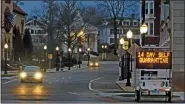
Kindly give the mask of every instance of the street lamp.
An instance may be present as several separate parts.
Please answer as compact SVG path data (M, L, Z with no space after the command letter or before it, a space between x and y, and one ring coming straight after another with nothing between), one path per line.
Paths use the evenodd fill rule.
M56 50L57 53L55 54L57 54L56 59L56 71L59 71L59 67L58 60L58 55L59 47L57 45Z
M124 43L124 39L122 37L120 40L120 44L123 45Z
M78 51L79 51L79 60L78 65L79 63L79 68L81 68L80 64L81 58L80 59L81 51L82 51L80 47Z
M44 67L45 65L44 69L44 72L46 72L46 67L47 63L46 62L47 50L47 45L44 45L44 58L45 62L44 60L45 64Z
M7 42L4 46L5 52L5 69L4 74L7 74L7 54L8 46Z
M124 79L124 55L122 55L121 58L121 66L120 64L121 70L121 75L119 79L122 80ZM124 39L122 38L121 37L119 41L121 48L122 51L123 49L124 43Z
M57 53L59 51L59 47L57 45L56 49Z
M105 50L107 47L107 45L102 45L102 51L103 49L102 58L104 61L106 56L106 51Z
M141 25L143 26L140 27L140 32L141 34L146 33L147 33L148 29L147 25L145 23Z
M88 62L87 66L89 66L90 57L89 53L90 55L90 48L87 49L88 53Z
M144 45L144 41L145 33L147 33L148 29L147 25L146 25L144 22L140 28L141 38L140 44L143 45Z
M127 66L127 79L126 86L131 86L130 77L131 79L131 73L130 68L132 71L132 58L128 51L126 51L126 56L127 60L126 64L127 62L126 68ZM127 33L127 37L129 42L128 47L129 49L131 46L132 42L131 41L133 34L131 30L130 29Z
M70 70L71 62L71 48L68 48L68 53L69 51L68 55L69 61L69 65L68 70Z
M68 51L71 52L71 49L69 47Z

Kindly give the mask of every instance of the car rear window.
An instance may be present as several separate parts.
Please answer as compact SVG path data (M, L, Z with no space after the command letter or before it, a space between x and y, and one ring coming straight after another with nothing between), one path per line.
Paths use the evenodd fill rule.
M24 71L30 72L39 71L40 69L41 68L37 67L32 66L34 67L28 66L30 67L26 67L25 66Z

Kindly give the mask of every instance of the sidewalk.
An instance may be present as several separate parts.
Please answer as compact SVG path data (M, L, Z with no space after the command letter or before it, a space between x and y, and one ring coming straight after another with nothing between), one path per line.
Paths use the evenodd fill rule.
M126 86L126 81L127 83L126 79L122 81L117 80L116 83L124 92L135 92L135 87L133 85L133 81L134 83L133 79L130 80L131 84L131 86Z

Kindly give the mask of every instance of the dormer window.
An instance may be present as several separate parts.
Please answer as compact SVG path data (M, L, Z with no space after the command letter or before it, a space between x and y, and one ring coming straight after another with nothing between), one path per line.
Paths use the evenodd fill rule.
M138 22L133 22L133 26L138 26Z
M126 21L124 21L124 26L129 26L130 24L130 22Z

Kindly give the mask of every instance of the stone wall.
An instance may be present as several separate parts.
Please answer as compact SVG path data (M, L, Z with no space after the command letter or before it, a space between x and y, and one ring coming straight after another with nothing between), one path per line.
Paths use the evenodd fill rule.
M173 86L180 90L184 90L184 83L185 79L184 74L184 1L170 1L170 14L172 34L172 64L172 73L173 71L172 78L172 82Z

